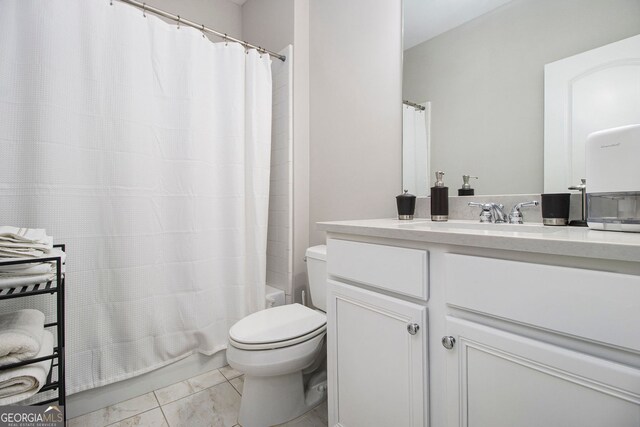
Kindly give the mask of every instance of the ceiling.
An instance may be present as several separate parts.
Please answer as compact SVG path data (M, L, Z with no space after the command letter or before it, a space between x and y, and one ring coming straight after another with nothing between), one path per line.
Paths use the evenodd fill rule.
M404 46L405 50L461 25L493 10L513 0L404 0Z
M229 0L232 2L238 5L242 6L247 0Z

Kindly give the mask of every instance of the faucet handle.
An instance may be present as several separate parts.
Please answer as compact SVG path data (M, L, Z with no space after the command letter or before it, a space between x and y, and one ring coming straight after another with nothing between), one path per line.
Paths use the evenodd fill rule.
M492 222L492 214L493 204L489 203L468 202L468 206L475 207L480 207L482 210L480 214L480 222L484 223L488 223Z
M586 190L586 179L581 179L581 183L577 185L574 185L567 188L570 190L576 190L580 191L584 193Z
M509 215L509 223L514 224L522 224L524 223L523 219L523 215L521 209L524 207L533 207L538 206L539 202L534 200L535 201L517 203L512 209Z

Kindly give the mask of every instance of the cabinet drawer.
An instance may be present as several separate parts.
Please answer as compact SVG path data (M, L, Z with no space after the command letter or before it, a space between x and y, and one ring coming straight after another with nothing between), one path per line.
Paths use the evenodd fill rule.
M640 351L640 334L634 333L640 324L640 277L631 275L469 256L450 254L445 254L446 288L446 302L450 305L533 326L634 350Z
M357 282L425 300L428 300L428 251L413 249L332 239L327 240L327 270L329 275Z

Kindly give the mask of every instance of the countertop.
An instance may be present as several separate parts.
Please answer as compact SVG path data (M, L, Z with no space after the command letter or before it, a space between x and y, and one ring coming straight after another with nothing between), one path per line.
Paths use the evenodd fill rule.
M323 222L317 223L318 229L326 232L434 243L549 254L623 261L640 262L640 233L631 233L591 230L585 227L551 227L534 224L515 225L509 224L482 224L477 221L456 220L434 223L427 219L417 219L405 221L394 219L378 219Z

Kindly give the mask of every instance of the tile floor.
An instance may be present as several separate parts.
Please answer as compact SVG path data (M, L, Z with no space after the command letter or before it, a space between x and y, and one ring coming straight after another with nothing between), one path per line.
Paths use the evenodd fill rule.
M241 373L228 366L226 366L186 380L70 420L67 423L67 427L129 427L133 426L160 427L240 427L237 421L244 378ZM324 427L328 426L327 415L327 407L325 402L306 414L280 426L289 427Z

